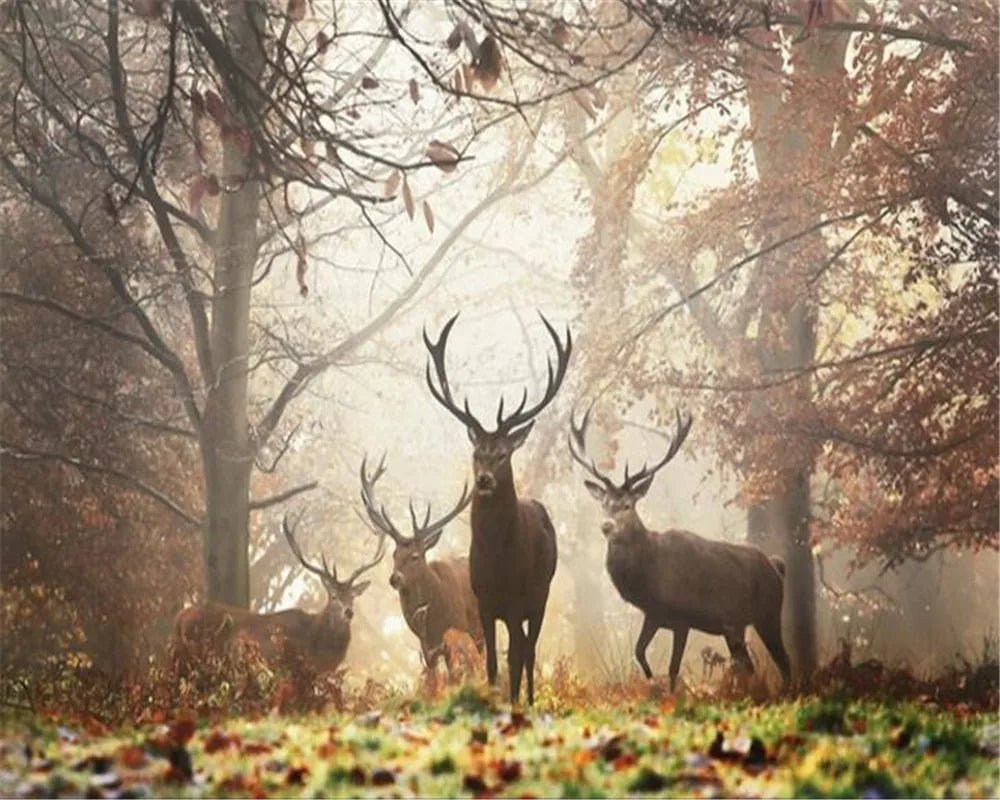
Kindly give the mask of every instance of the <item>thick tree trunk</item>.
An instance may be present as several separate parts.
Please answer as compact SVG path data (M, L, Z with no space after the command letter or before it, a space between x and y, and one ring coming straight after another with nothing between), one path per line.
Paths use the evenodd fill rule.
M798 46L793 58L791 78L784 72L779 49L750 56L749 100L754 130L753 146L759 181L764 191L781 198L785 221L770 228L765 220L761 232L764 240L775 241L809 227L822 213L804 180L797 190L789 192L788 175L807 175L829 155L837 117L822 118L814 100L818 91L838 88L843 75L847 37L839 34L818 34L816 42ZM785 595L783 622L785 639L798 681L809 681L817 661L815 566L809 539L813 458L789 459L778 482L780 488L764 503L749 511L748 538L772 552L781 552L786 562ZM794 371L808 368L814 360L816 344L815 311L808 292L807 274L829 254L820 236L816 235L780 249L762 261L762 310L756 349L759 363L766 370ZM788 389L796 393L794 401L802 407L810 402L808 381ZM756 397L751 413L762 413L765 398Z
M252 177L252 165L246 153L232 140L223 143L222 183L239 188L221 194L218 229L216 235L211 331L211 348L216 380L208 388L201 445L205 476L206 522L204 548L208 600L249 608L249 495L255 445L250 436L248 414L248 365L251 285L257 253L257 225L260 183ZM253 85L262 68L260 5L252 2L229 4L227 14L228 41L233 56L245 75L242 107L232 95L226 98L228 112L239 123L249 128L256 116L256 109L245 106L260 99Z

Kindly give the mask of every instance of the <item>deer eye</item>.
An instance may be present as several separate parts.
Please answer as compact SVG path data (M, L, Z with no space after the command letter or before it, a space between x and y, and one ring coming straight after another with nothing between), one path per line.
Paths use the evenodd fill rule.
M410 560L412 561L416 561L420 560L421 555L419 552L415 552L410 555Z

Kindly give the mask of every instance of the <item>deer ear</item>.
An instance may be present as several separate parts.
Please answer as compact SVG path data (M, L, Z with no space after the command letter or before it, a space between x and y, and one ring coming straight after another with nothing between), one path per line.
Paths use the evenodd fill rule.
M437 545L443 533L443 527L426 536L421 543L421 550L425 553Z
M655 476L655 474L649 476L631 489L630 493L636 501L644 497L652 483Z
M584 482L585 486L593 497L600 502L603 502L606 496L606 489L600 484L587 478Z
M370 580L366 580L353 585L352 584L351 591L352 595L356 597L360 596L370 585L371 581Z
M534 425L534 421L531 421L522 427L511 433L508 442L512 452L522 446L525 442Z

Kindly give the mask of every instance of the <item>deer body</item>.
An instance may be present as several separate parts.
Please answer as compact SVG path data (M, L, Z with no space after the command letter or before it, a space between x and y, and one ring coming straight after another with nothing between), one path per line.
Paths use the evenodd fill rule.
M463 407L455 402L448 380L445 362L447 340L458 314L448 320L435 344L423 333L437 380L432 380L430 362L427 368L427 385L436 401L463 423L472 444L475 493L472 500L469 563L471 587L476 597L485 642L487 677L492 686L497 680L496 623L503 620L509 635L508 661L511 703L518 702L522 675L526 676L528 703L533 703L536 648L557 560L555 530L545 507L536 500L517 498L511 463L512 454L523 445L533 426L535 417L553 400L565 376L572 347L571 336L567 330L565 344L543 315L542 320L556 347L556 365L548 361L548 378L544 396L528 409L526 389L518 407L505 416L502 395L498 407L495 430L487 431L465 403Z
M586 455L585 434L589 411L580 426L571 425L570 449L574 457L598 480L584 482L593 496L601 502L606 517L601 530L607 538L606 566L611 580L624 600L644 612L644 623L635 646L635 656L648 680L653 675L645 654L652 639L661 627L673 631L674 639L669 669L671 689L675 688L689 631L693 629L724 637L734 661L744 670L754 670L745 642L745 631L750 624L756 629L787 683L790 676L789 663L781 638L784 566L779 558L769 558L756 547L713 541L683 530L649 531L637 513L636 504L646 493L656 473L675 455L690 429L691 419L683 423L678 414L678 429L667 454L655 465L630 476L626 465L625 479L619 486L600 473Z
M344 660L350 642L354 600L370 585L370 581L357 581L361 576L380 562L384 554L384 535L378 539L373 558L357 569L345 580L338 580L336 565L329 566L324 555L319 566L308 562L303 556L287 517L281 525L290 549L303 567L319 577L327 595L327 602L320 612L291 609L261 614L243 608L217 603L198 604L181 610L174 620L174 648L177 667L188 668L197 660L225 653L237 642L248 640L256 644L265 660L275 664L289 657L306 664L317 674L336 670Z
M375 529L395 542L390 585L398 592L401 610L409 628L418 638L425 664L429 672L433 673L441 656L446 655L445 635L449 629L468 634L478 648L482 646L483 636L470 579L469 560L461 557L427 560L427 553L438 543L446 525L468 505L470 499L466 485L456 506L442 518L431 521L429 506L424 520L419 521L411 501L410 508L412 536L404 535L390 518L385 508L377 502L374 491L376 482L385 471L385 456L370 477L367 472L365 459L361 466L361 499L370 520ZM453 666L450 659L445 660L450 674Z
M188 607L180 611L175 619L174 632L178 658L187 664L211 655L224 652L241 638L253 641L267 661L277 661L286 647L299 653L318 674L336 670L344 660L350 640L350 620L342 614L311 613L298 609L289 609L267 614L257 614L245 609L217 603L207 603Z
M409 628L418 638L427 668L433 669L444 652L444 635L450 629L467 632L478 647L482 646L483 637L470 579L469 562L465 557L434 560L426 563L414 582L399 591L401 610Z

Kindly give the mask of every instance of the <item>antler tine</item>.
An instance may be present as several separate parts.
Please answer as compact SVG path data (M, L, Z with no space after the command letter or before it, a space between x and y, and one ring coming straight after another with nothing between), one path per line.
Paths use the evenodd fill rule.
M679 410L675 410L676 416L676 431L667 452L662 459L650 467L645 466L637 473L630 478L627 473L623 488L630 488L646 478L654 474L674 458L688 435L694 418L689 413L683 420Z
M384 534L377 538L376 548L373 556L371 560L355 569L345 583L347 586L351 586L359 577L377 565L383 559L385 552L385 544L387 536Z
M598 470L594 461L587 456L585 443L586 431L593 406L593 402L585 413L579 427L575 421L575 410L571 410L570 422L571 432L568 440L571 454L576 461L587 470L590 475L600 481L607 487L613 487L612 482Z
M572 337L568 325L566 331L566 341L564 345L558 334L543 314L538 314L555 344L557 357L555 369L550 356L547 360L547 369L548 375L546 391L540 401L535 405L527 409L524 408L527 398L526 390L520 406L504 420L498 412L498 431L508 433L515 428L528 422L540 413L555 397L565 376L572 350Z
M322 567L318 567L308 562L303 555L294 534L294 529L289 524L287 514L282 519L282 529L291 550L293 554L303 567L309 571L321 577L331 578L335 578L335 572L331 573L326 562L325 557L322 557Z
M372 524L383 534L390 536L398 545L407 539L394 525L389 518L383 505L376 506L376 501L374 493L374 485L385 471L385 454L384 454L370 479L367 474L367 453L363 459L360 472L361 486L361 498L366 512Z
M462 512L467 506L471 500L472 496L466 483L463 487L461 497L451 511L439 518L432 521L430 519L431 508L428 503L427 513L424 522L419 529L415 527L414 532L416 538L421 538L433 532L443 528Z
M456 404L451 391L446 372L445 354L448 338L460 312L456 312L445 324L440 333L437 342L432 343L427 333L426 326L423 330L423 341L431 357L438 383L437 387L431 377L431 362L426 365L426 381L429 389L435 400L476 434L481 436L486 431L471 412L467 398L464 403L464 410Z

